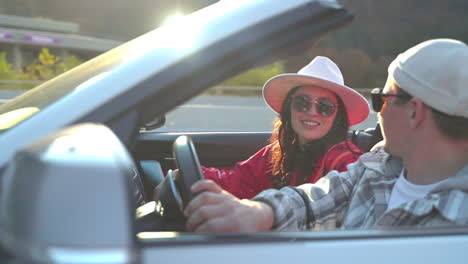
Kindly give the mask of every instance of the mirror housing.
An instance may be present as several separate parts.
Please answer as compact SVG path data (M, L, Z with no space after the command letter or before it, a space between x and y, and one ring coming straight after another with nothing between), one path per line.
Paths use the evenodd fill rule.
M136 234L134 225L136 201L132 180L135 174L133 161L123 145L110 129L102 125L92 124L83 124L62 130L19 151L7 167L2 179L0 207L0 243L10 254L26 261L46 263L58 262L63 263L76 262L76 257L100 258L104 256L109 259L114 259L116 263L128 263L134 261Z
M162 116L158 116L152 119L144 124L141 129L144 131L148 131L156 129L162 127L165 123L166 119L164 115Z

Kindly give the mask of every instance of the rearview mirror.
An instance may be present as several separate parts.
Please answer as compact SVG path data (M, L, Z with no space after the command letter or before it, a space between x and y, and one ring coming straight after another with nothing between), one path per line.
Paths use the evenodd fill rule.
M158 116L145 123L141 129L145 131L153 130L162 127L165 123L166 119L164 115L162 116Z

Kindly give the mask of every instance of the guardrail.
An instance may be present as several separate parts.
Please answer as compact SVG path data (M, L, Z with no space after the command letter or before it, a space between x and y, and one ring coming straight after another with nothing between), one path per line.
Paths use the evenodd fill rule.
M230 95L258 96L261 96L262 88L261 86L215 86L210 88L207 93L215 96ZM31 88L44 82L43 81L31 80L0 80L0 91L24 91L29 90L26 88ZM370 92L373 88L357 88L356 90L368 99L370 96ZM9 98L0 98L0 104L5 103Z
M221 95L232 94L236 92L245 93L259 93L261 94L262 87L258 86L215 86L209 89L214 92L214 95Z
M36 86L42 83L43 83L43 81L29 80L0 80L0 91L18 91L23 92L35 87ZM5 98L0 98L3 99Z
M245 93L256 93L261 94L262 88L261 86L215 86L209 89L213 91L214 95L221 95L232 94L236 92ZM355 90L361 94L366 97L370 97L370 93L373 88L355 88Z

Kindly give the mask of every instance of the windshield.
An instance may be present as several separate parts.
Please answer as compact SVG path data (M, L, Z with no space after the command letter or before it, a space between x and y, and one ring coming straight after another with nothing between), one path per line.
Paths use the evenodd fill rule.
M13 99L8 101L0 106L0 133L2 133L18 124L70 93L85 88L104 73L110 70L121 62L126 58L122 55L126 52L127 46L122 48L106 54L81 65L66 73L31 90Z
M17 125L73 92L78 93L84 90L92 89L97 97L101 96L111 98L147 78L149 74L159 72L187 56L196 52L203 47L245 27L249 23L234 25L228 28L224 27L222 32L215 32L208 24L227 13L240 7L249 6L249 1L238 2L233 0L212 5L197 12L181 17L154 30L105 53L49 81L7 102L0 106L0 134ZM131 65L147 64L151 67L134 69ZM97 84L107 81L107 85ZM88 102L82 102L83 106Z

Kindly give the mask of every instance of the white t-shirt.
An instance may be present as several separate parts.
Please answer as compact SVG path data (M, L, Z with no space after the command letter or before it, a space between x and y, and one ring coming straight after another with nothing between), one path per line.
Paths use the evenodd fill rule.
M392 190L391 196L388 205L387 210L390 210L404 203L423 198L427 194L438 185L444 181L437 182L432 184L424 185L413 184L406 179L405 172L403 169Z

